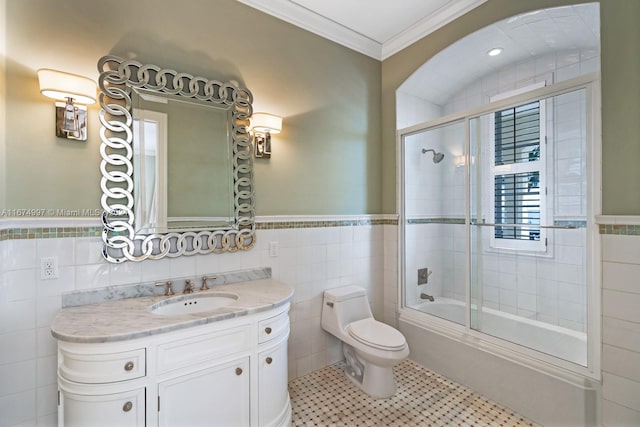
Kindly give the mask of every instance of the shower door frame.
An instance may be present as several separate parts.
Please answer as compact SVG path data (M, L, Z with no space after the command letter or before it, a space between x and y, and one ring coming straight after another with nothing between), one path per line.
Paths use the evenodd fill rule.
M577 385L584 385L586 379L601 380L600 346L601 342L601 253L599 229L595 219L601 212L601 128L600 73L592 73L503 99L458 113L397 130L396 136L397 208L399 213L398 230L398 301L399 319L419 327L425 327L431 331L498 356L532 368ZM471 277L470 168L470 120L535 98L540 99L548 98L583 89L585 93L586 119L586 173L587 177L586 252L587 315L586 320L587 348L587 366L579 365L487 334L471 328ZM439 128L463 121L465 128L465 222L466 244L465 265L466 271L465 326L405 307L406 263L405 244L406 240L405 183L404 165L405 157L405 138L429 130Z

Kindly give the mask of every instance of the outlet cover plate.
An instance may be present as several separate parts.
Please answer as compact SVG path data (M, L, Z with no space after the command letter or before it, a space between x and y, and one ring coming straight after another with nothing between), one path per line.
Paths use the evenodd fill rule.
M279 242L277 241L273 241L269 242L269 256L272 257L278 257L279 255Z
M41 280L50 280L58 278L58 258L54 256L55 257L44 257L40 258L40 276Z

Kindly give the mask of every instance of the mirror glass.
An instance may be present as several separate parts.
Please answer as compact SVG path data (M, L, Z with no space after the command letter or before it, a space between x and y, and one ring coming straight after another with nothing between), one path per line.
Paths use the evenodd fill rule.
M197 102L187 102L176 97L135 89L132 95L133 117L133 146L135 226L136 233L164 233L170 230L229 227L233 222L233 189L230 147L229 112L225 109Z
M252 151L252 137L249 132L249 120L252 114L252 93L234 81L222 82L113 56L105 56L99 60L100 120L102 191L103 255L109 262L138 261L198 254L233 252L250 249L256 244Z

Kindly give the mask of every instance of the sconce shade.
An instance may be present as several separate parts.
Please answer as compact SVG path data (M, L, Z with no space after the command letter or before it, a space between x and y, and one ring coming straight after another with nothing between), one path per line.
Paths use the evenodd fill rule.
M64 100L71 98L75 102L82 104L92 104L96 102L96 94L97 84L92 80L82 76L49 69L41 69L37 71L41 93L48 97L59 100Z
M255 132L260 133L265 133L276 134L281 132L282 126L282 118L271 114L265 113L254 113L251 118L251 127Z

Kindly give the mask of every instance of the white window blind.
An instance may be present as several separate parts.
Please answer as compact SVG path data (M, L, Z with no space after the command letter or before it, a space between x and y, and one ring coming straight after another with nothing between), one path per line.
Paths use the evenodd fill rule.
M493 169L493 213L495 226L492 238L493 245L498 247L539 251L544 250L545 234L540 227L544 219L546 190L544 184L544 146L545 142L544 127L544 105L538 100L518 106L498 111L493 114Z

